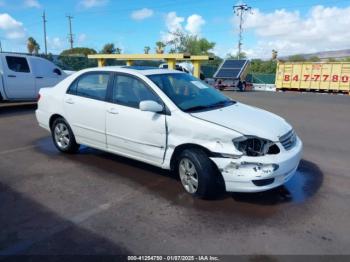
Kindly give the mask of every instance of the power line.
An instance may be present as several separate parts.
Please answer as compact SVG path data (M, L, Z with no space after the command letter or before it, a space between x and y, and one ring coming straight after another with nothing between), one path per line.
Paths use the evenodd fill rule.
M44 10L42 17L43 21L43 25L44 39L45 55L47 55L47 44L46 29L46 21L47 23L45 12Z
M65 16L68 18L69 24L69 30L68 39L70 40L68 40L70 44L70 48L73 49L73 43L74 43L72 31L72 24L71 20L73 19L73 16L69 15Z
M234 12L235 13L239 16L240 20L239 26L239 30L238 47L238 54L237 56L239 60L241 56L242 41L243 27L243 14L246 12L251 11L251 7L245 4L240 4L242 5L237 5L233 6Z

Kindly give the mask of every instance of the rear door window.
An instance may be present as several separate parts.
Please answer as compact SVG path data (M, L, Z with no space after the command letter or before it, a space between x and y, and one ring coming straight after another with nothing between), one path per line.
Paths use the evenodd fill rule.
M107 90L110 77L110 74L106 72L99 72L97 73L91 73L83 75L74 82L73 85L69 87L68 93L80 96L98 100L105 100L106 98Z
M30 70L27 59L25 57L7 56L6 57L6 61L9 69L16 72L26 73L30 73Z

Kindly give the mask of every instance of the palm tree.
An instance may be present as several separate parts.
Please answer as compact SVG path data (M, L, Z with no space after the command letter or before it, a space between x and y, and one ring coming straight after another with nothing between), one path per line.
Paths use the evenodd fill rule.
M166 46L163 42L159 41L157 42L156 43L156 53L158 54L162 54L164 53L164 49Z
M101 51L102 54L112 54L116 53L116 49L113 43L107 43L107 45L106 43Z
M115 49L115 54L121 54L122 50L122 49L118 47L116 48Z
M38 54L39 50L40 50L40 46L33 37L29 37L27 41L27 49L30 54L34 54L32 53Z
M145 54L149 54L149 53L151 49L149 46L145 46L144 48L144 52Z
M272 60L276 60L278 55L278 51L274 49L272 51Z

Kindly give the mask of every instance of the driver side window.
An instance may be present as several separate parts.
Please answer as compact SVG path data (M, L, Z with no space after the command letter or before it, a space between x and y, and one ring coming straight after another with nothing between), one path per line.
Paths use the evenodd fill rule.
M113 92L112 96L113 98L113 102L118 104L135 108L139 108L139 102L146 100L150 100L155 101L161 104L161 102L157 95L152 91L140 80L130 76L124 75L117 75L113 87Z

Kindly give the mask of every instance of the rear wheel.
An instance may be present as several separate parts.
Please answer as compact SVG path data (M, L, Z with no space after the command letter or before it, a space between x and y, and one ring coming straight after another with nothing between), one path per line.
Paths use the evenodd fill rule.
M57 118L53 123L51 128L52 138L55 145L58 150L65 153L73 153L77 152L79 148L79 144L77 144L73 133L68 123L62 118Z
M184 188L189 194L203 198L209 198L214 196L218 194L221 190L220 183L220 176L216 167L203 150L197 149L185 149L180 155L177 162L177 168L180 179L182 184Z

